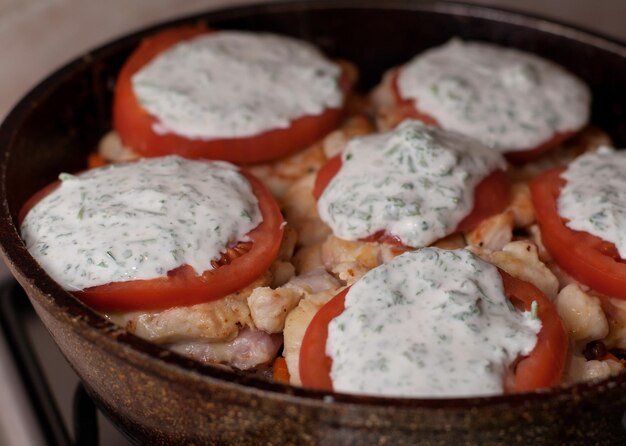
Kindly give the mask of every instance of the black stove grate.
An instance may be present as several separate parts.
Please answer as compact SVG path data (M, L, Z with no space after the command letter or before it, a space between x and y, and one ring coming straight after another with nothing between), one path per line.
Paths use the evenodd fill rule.
M64 421L45 374L38 359L27 329L27 319L33 317L34 311L24 291L14 280L0 284L0 324L14 362L22 379L29 401L44 438L49 446L98 446L99 432L96 406L80 383L76 386L73 402L73 425L70 430Z

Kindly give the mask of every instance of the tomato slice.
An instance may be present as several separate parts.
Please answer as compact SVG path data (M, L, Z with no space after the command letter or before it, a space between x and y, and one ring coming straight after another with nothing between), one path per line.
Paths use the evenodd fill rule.
M113 104L113 126L119 134L123 144L140 154L147 157L176 154L189 158L203 158L224 160L240 164L251 164L277 159L300 150L310 145L337 127L344 116L344 108L329 108L319 115L313 116L304 116L293 120L289 128L270 130L250 137L205 139L191 139L171 133L161 134L154 133L153 125L158 121L141 106L134 93L131 80L132 76L155 57L178 43L201 35L219 31L209 30L205 26L199 25L194 27L182 27L166 30L144 39L122 67L117 80ZM351 86L345 68L339 82L345 98Z
M572 230L566 226L566 220L559 215L557 201L565 181L561 176L566 167L559 167L544 172L532 181L530 185L531 194L537 220L541 230L541 237L544 245L559 266L578 281L603 294L622 299L626 299L626 265L613 244L586 232Z
M302 340L301 348L299 358L299 368L300 378L303 386L326 391L332 391L333 388L330 373L332 365L332 359L326 355L326 344L328 336L328 324L345 310L345 297L350 288L346 288L325 304L315 315L309 324Z
M88 305L100 311L120 311L155 310L179 306L187 306L216 300L246 287L264 274L277 256L282 241L283 231L283 218L276 200L262 183L244 169L240 173L248 180L258 201L263 220L259 225L247 234L251 242L242 243L228 248L226 254L214 263L215 268L198 275L190 265L184 265L169 272L166 277L144 280L117 282L91 287L72 294ZM30 209L43 198L57 188L60 183L56 181L39 191L28 200L19 212L19 221L20 225Z
M535 347L528 356L520 358L504 380L503 387L505 393L520 393L557 385L561 378L565 365L568 348L568 339L555 307L549 299L533 285L515 278L503 271L499 270L502 277L505 293L517 308L524 311L530 311L533 301L537 302L537 314L542 323ZM309 324L302 341L299 360L299 372L303 386L326 391L333 391L330 373L333 360L326 355L326 344L328 336L328 324L345 310L345 297L349 287L335 296L318 311Z
M505 393L520 393L555 386L560 382L565 366L569 344L568 338L555 306L538 288L531 284L511 276L503 270L499 270L503 283L506 295L517 308L524 311L531 311L533 301L537 302L537 315L543 324L537 336L537 343L528 356L521 358L514 369L505 379Z
M510 182L507 174L502 170L495 170L481 181L476 187L474 191L474 206L472 210L458 225L456 231L468 232L475 228L480 222L489 217L503 211L510 202ZM314 185L313 194L316 200L318 200L330 182L339 171L342 165L341 155L337 155L328 161L318 172ZM401 242L392 234L378 233L373 236L368 237L363 240L368 241L376 241L387 242L392 244L401 245Z
M407 118L411 118L419 120L427 124L438 126L440 125L435 118L420 110L417 105L417 101L410 99L406 99L401 96L398 85L398 78L400 69L396 69L392 75L392 89L397 109L398 115ZM577 132L556 132L551 138L536 147L508 152L507 151L504 155L509 162L516 164L520 164L534 160L547 151L555 147L575 134Z

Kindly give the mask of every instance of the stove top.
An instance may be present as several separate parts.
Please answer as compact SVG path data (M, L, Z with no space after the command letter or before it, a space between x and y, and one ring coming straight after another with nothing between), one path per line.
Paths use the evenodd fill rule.
M117 430L97 408L82 386L77 376L66 361L41 322L36 315L26 295L17 282L12 280L0 283L0 373L0 400L18 402L0 410L0 444L25 446L54 445L124 446L132 443Z

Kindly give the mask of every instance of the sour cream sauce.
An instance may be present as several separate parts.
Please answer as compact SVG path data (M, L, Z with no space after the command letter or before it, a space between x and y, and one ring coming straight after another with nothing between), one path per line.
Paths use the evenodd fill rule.
M370 271L354 284L346 295L344 312L330 322L325 353L332 359L331 377L334 390L340 392L403 397L452 397L497 395L503 393L503 380L514 359L532 352L542 323L530 312L521 312L514 308L504 293L501 277L495 267L466 250L447 251L435 248L425 248L398 256L393 261Z
M583 82L554 63L529 53L479 42L469 42L453 39L445 45L431 49L417 56L401 68L398 80L398 86L401 97L413 100L419 110L433 117L443 128L469 135L502 152L520 151L535 148L551 139L555 133L573 132L580 129L588 122L591 96L588 88Z
M29 251L54 280L67 290L74 291L108 283L163 277L170 271L184 264L191 265L198 274L213 269L210 261L219 259L226 248L240 241L248 240L246 235L262 221L262 216L255 196L248 181L239 172L237 167L224 162L193 161L174 156L152 158L130 163L106 166L77 175L61 174L59 187L34 206L27 214L21 226L21 234Z
M454 231L463 218L471 212L474 202L474 188L479 182L496 169L504 169L505 162L501 155L466 136L422 124L418 121L406 120L392 131L355 139L350 142L342 154L342 167L326 188L318 201L318 209L321 219L332 228L334 235L347 240L358 240L382 231L394 235L405 245L416 247L426 246Z
M343 95L339 85L340 68L328 60L312 45L292 38L269 34L232 31L220 31L200 36L180 43L156 57L132 77L133 90L141 105L159 121L154 126L154 131L159 134L172 133L192 139L236 138L256 135L269 130L287 128L292 120L309 115L319 115L328 108L338 108L343 102Z
M626 198L626 151L618 151L608 147L602 147L596 152L587 154L576 158L560 176L567 181L560 193L557 203L559 215L568 220L565 225L574 230L587 232L615 245L621 258L626 259Z

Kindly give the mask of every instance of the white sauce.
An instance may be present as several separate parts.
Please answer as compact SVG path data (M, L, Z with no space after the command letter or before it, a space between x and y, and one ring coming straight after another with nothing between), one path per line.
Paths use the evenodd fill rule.
M326 352L332 359L331 376L334 390L340 392L405 397L450 397L495 395L503 393L503 380L508 368L517 357L530 353L535 345L542 322L529 312L521 312L515 309L504 294L502 281L497 269L466 250L447 251L435 248L425 248L398 256L393 261L372 270L352 286L346 297L344 312L330 323Z
M442 127L472 136L502 152L516 151L534 148L547 141L557 132L577 131L589 121L590 93L588 88L583 82L554 63L529 53L478 42L464 42L454 38L445 45L431 49L417 56L401 69L398 81L400 95L404 98L414 100L419 110L435 118Z
M208 139L252 136L272 129L287 128L292 120L307 115L318 115L328 108L340 107L344 99L338 83L340 68L328 60L312 45L292 38L268 34L225 31L207 34L178 44L154 59L132 77L133 90L142 106L160 121L153 129L159 134L172 133L194 139Z
M367 136L350 141L342 155L342 167L326 188L318 202L318 211L323 221L329 225L338 237L349 240L361 239L381 231L395 235L406 245L414 247L426 246L454 231L459 223L473 208L475 186L492 171L506 166L503 158L497 153L468 137L413 121L407 120L390 132Z
M566 226L574 230L587 232L615 245L621 258L626 259L626 191L626 151L616 151L612 148L602 147L597 152L586 154L575 159L561 175L566 181L557 201L559 215L568 220Z
M51 277L67 290L74 291L107 283L164 277L167 272L185 264L192 266L198 274L213 269L210 261L219 259L223 250L239 241L247 240L246 234L263 220L257 201L248 182L233 165L223 162L190 161L174 155L124 164L112 165L88 171L77 176L62 174L60 186L31 209L22 223L21 234L29 251Z

